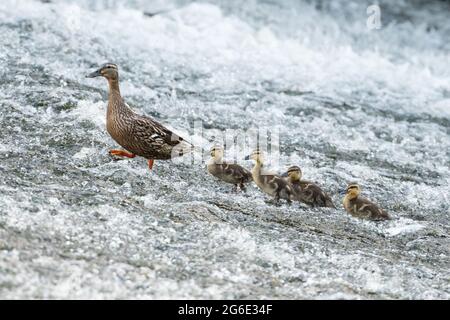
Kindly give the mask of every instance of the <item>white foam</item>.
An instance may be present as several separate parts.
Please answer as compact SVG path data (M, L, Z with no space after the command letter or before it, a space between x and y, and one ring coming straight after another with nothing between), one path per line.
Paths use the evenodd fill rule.
M79 151L73 155L73 158L78 159L84 159L88 157L88 156L96 153L98 151L96 150L97 149L84 147Z
M0 9L2 37L9 51L0 53L0 59L13 62L8 68L0 66L0 72L18 71L11 84L1 84L0 101L9 108L7 113L0 113L0 122L12 116L32 122L42 135L20 147L2 139L0 153L31 146L31 155L42 156L42 167L17 166L7 177L15 182L9 186L0 185L0 221L12 238L4 240L13 250L0 250L0 269L13 270L0 275L5 283L11 283L5 298L237 298L365 298L368 291L382 298L446 298L445 282L438 266L416 263L416 257L393 246L383 247L345 239L345 224L338 235L296 229L297 217L305 218L298 228L321 224L331 218L353 227L360 237L403 237L437 225L435 216L448 214L448 151L450 143L443 123L448 119L448 91L450 58L443 42L448 26L446 14L438 11L433 19L441 29L427 31L427 23L394 23L374 32L364 29L364 4L354 3L351 11L337 2L329 5L333 13L299 1L281 5L242 2L243 10L227 10L225 4L158 2L177 9L148 19L135 1L124 2L119 8L90 8L103 5L93 1L61 1L45 4L38 1L4 0ZM246 195L225 193L227 186L216 189L203 167L161 165L150 175L142 158L115 162L89 154L99 154L95 147L60 146L64 153L46 146L60 123L74 125L68 140L87 139L83 128L102 137L98 142L112 143L105 130L106 102L98 92L107 92L105 79L84 79L84 75L106 60L119 63L122 95L141 113L159 112L163 122L188 139L189 120L201 119L214 128L209 132L218 135L221 127L247 128L269 123L272 130L279 130L285 146L301 151L291 157L283 154L280 164L272 158L271 170L286 170L286 165L301 164L306 178L319 181L328 192L330 185L359 180L368 196L388 210L395 219L378 224L346 216L341 207L334 211L310 210L300 206L277 207L266 204L266 198L252 185ZM67 169L81 171L80 181L71 178L75 171L61 177L51 174L54 165L64 169L67 161ZM423 176L409 177L406 172L430 172L434 186L420 182ZM66 112L56 107L69 98L77 105ZM401 218L411 211L424 216L427 222ZM24 127L6 124L7 131L24 135ZM326 147L351 158L332 160ZM212 204L209 200L230 202L230 211ZM50 104L34 106L42 93ZM388 188L396 191L402 206L397 206ZM192 140L198 145L208 142L198 134ZM88 169L78 164L87 159L93 160ZM295 226L283 225L281 219L289 219ZM39 147L56 155L35 152ZM28 260L30 249L39 257ZM145 8L152 11L154 2L145 4ZM407 10L420 18L420 10ZM419 116L419 121L410 121L409 115ZM394 265L391 260L394 254L400 259ZM78 126L86 120L94 126ZM439 119L421 117L422 112ZM293 95L277 92L291 89Z
M398 220L393 222L391 225L393 225L385 230L389 236L396 236L408 233L414 233L421 230L426 227L426 223L419 223L413 220L405 218L401 218Z
M78 102L77 107L69 112L69 114L76 117L80 120L85 120L89 121L93 123L97 126L101 128L105 128L106 122L106 102L101 101L95 102L90 101L82 100Z

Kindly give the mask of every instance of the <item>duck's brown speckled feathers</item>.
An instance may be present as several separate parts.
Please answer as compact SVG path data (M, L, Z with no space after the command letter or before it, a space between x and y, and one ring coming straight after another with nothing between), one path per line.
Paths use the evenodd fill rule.
M137 114L133 112L119 120L117 116L108 117L107 122L107 128L109 133L117 143L127 150L139 156L149 159L157 159L166 160L174 157L181 156L191 151L192 145L157 122L149 117Z
M297 166L292 166L287 170L288 181L292 187L295 195L295 200L302 202L309 205L313 207L326 207L335 208L335 207L330 196L323 191L318 185L312 182L304 180L301 180L302 174L301 169Z
M192 151L192 145L184 140L156 121L149 117L135 113L125 102L120 94L119 83L118 69L116 65L108 62L87 77L92 77L103 76L108 80L109 86L109 94L106 126L108 132L115 141L125 149L133 154L149 159L158 159L165 160L185 154Z
M347 212L356 217L372 220L387 220L391 218L388 213L369 200L365 198L360 196L360 187L356 184L352 183L347 188L347 193L343 200L343 205Z
M237 186L238 184L241 189L245 189L244 184L252 181L252 176L250 172L244 168L237 164L231 164L224 162L220 164L212 163L214 164L208 164L207 168L209 173L223 181L229 183L233 184Z
M298 181L290 182L295 192L296 196L298 200L313 207L326 207L335 208L335 207L330 196L323 191L319 186L309 181L301 180L303 181Z
M279 176L275 175L271 175L256 173L256 178L253 174L253 178L258 187L266 193L274 197L275 200L283 199L291 202L294 196L293 191L291 187L286 181L286 180Z
M274 197L276 201L282 199L286 200L290 203L294 197L294 193L291 186L285 179L280 176L272 174L268 174L264 173L263 168L263 161L261 153L257 150L247 157L255 160L255 164L251 172L252 172L253 179L258 187L264 192Z
M210 174L225 182L229 183L234 184L236 189L239 186L241 190L245 190L245 183L252 181L252 176L250 171L237 164L232 163L228 163L223 160L223 147L213 147L211 150L211 159L207 166L207 169Z

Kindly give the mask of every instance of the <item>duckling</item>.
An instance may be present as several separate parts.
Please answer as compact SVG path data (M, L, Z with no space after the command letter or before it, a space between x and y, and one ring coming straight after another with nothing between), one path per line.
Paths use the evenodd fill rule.
M251 172L241 166L237 164L231 164L224 161L223 158L224 151L222 147L216 146L211 149L210 153L212 158L210 160L207 166L207 169L210 174L228 183L234 184L233 190L237 190L238 186L243 191L247 190L246 189L244 184L249 182L252 180L252 176Z
M302 176L302 172L299 166L292 166L288 168L288 172L282 175L287 177L287 179L291 186L293 190L295 195L295 199L299 201L307 204L313 207L326 207L335 208L335 207L330 196L325 193L319 186L312 182L304 180L301 180Z
M264 192L274 197L277 202L281 199L285 199L289 204L291 201L294 196L293 190L286 180L279 176L274 174L267 174L263 173L263 162L264 162L262 154L259 150L254 150L251 155L250 155L245 158L247 160L255 160L255 165L251 171L253 179L258 187Z
M106 128L111 137L121 146L126 150L110 150L110 155L133 158L137 155L147 159L149 168L151 171L155 160L167 160L173 157L181 156L192 151L193 146L188 142L148 116L138 114L133 111L124 100L121 95L119 87L119 76L117 64L107 63L103 65L98 69L85 77L92 78L101 76L107 79L109 86L109 96L107 109Z
M352 183L347 186L345 198L344 196L343 201L343 205L347 212L354 216L361 218L373 220L386 220L391 219L387 212L378 207L378 206L367 199L359 196L361 191L361 189L359 185L355 183Z

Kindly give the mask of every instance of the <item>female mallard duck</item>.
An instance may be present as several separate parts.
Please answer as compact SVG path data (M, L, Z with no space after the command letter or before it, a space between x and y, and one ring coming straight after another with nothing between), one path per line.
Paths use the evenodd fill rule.
M287 179L291 186L293 190L295 195L295 199L299 201L307 204L313 207L326 207L335 208L335 207L329 195L328 195L318 186L312 182L303 180L301 180L302 176L302 170L297 166L291 166L288 170L283 176L287 176Z
M271 174L267 174L263 172L263 159L262 154L259 150L255 150L251 154L244 159L248 160L250 159L255 161L255 164L252 170L252 175L253 179L258 187L264 192L274 197L277 202L281 199L284 199L291 203L291 201L294 196L293 190L286 180L281 177L277 175Z
M109 150L111 155L133 158L137 155L148 159L148 165L150 170L152 169L154 160L167 160L173 157L181 156L191 151L193 146L182 138L172 132L156 121L149 117L135 113L125 102L120 94L119 85L119 78L117 65L110 63L106 63L97 70L86 76L92 78L101 76L107 79L109 86L109 99L107 109L106 127L108 132L115 141L127 151L119 150Z
M207 166L207 169L210 174L228 183L234 184L234 191L239 186L241 190L245 191L245 183L252 181L252 176L251 172L239 165L235 164L228 163L223 160L223 156L224 152L223 148L219 146L216 146L211 149L211 158Z
M390 219L388 213L380 208L378 206L367 199L359 196L361 191L359 185L355 183L352 183L347 186L345 198L343 200L343 205L347 212L354 216L361 218L373 220L386 220Z

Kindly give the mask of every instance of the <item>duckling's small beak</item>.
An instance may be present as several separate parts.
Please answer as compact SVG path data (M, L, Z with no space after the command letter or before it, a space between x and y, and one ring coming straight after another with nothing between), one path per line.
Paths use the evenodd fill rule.
M345 195L347 192L346 188L340 188L338 191L339 194L341 195Z
M102 75L100 71L100 69L97 70L87 75L86 74L86 78L94 78Z
M250 160L250 155L248 155L243 159L246 160Z
M281 177L288 177L288 172L286 172L282 174Z

